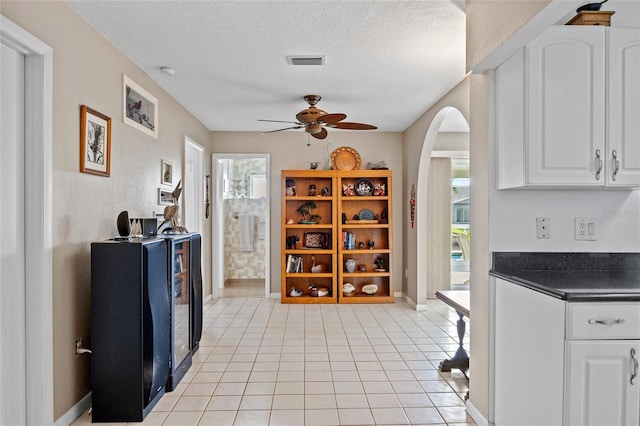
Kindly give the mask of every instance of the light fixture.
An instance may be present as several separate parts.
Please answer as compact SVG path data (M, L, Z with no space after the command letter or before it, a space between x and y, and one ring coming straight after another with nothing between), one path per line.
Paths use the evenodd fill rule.
M161 67L160 70L162 74L169 76L173 76L175 75L175 71L173 68L167 67Z

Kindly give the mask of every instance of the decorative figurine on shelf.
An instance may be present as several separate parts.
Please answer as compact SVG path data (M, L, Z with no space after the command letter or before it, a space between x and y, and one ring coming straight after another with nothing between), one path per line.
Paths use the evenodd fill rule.
M287 196L296 196L295 180L291 178L287 178L286 181L286 190L285 192Z
M342 224L346 224L347 220L347 217L345 213L342 213Z
M296 288L292 286L289 291L290 296L294 297L298 297L302 295L304 293L301 291L299 291L295 289Z
M329 196L329 188L327 187L323 187L321 191L321 195L324 196Z
M317 224L319 219L321 219L321 216L315 214L311 214L311 210L317 208L316 204L312 201L307 201L300 205L296 210L303 218L298 222L301 224Z
M310 184L309 186L308 195L311 196L315 196L316 194L316 185L314 184Z
M346 196L354 196L355 194L354 184L350 183L348 184L343 185L343 195Z
M375 260L375 270L379 272L381 272L385 271L384 264L384 258L382 257L377 257Z
M287 236L286 239L286 248L289 249L296 249L296 243L297 243L299 239L297 236L293 235L294 236Z
M305 163L309 164L309 169L314 170L318 168L319 162L305 162Z
M369 249L373 249L374 247L374 240L370 239L369 241L368 239L367 245Z
M162 228L163 225L170 223L171 225L162 230L162 233L168 234L181 233L185 233L189 231L185 227L180 225L179 222L179 207L178 205L179 201L179 197L182 191L181 180L180 180L171 194L174 205L170 205L165 208L163 214L164 221L160 225L158 229Z
M363 249L364 247L364 242L360 241L358 244L359 249Z
M384 196L386 192L386 184L382 183L376 183L374 186L373 196Z
M131 228L128 213L129 212L125 210L120 213L117 218L117 226L119 235L122 237L128 238L131 232Z
M609 0L605 0L601 2L590 3L583 5L576 9L576 13L578 13L582 11L599 11L601 8L603 3L604 3Z

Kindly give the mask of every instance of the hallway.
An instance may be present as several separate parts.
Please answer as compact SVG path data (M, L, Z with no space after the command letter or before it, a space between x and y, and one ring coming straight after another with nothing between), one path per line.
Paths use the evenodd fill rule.
M464 409L463 398L468 389L468 381L460 372L438 373L438 363L457 350L456 314L439 300L428 300L428 310L418 312L399 299L393 304L346 305L282 305L278 299L235 298L213 300L205 305L203 336L192 367L175 391L165 394L143 424L166 425L307 425L440 424L474 424ZM72 425L83 426L90 423L90 416L85 414Z

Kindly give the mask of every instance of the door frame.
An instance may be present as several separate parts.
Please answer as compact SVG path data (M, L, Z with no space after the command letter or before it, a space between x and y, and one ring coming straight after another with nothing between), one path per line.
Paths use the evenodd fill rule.
M187 213L191 216L190 209L193 209L194 215L193 217L199 228L195 231L203 235L205 231L205 216L204 212L205 206L205 148L187 135L184 135L184 142L183 179L184 196L182 204L184 225L190 232L194 232L186 222ZM193 154L196 160L193 165L195 168L194 175L194 182L190 182L187 177L187 162L189 151ZM202 283L202 294L207 295L206 288L208 282L206 275L206 268L204 268L204 273ZM206 244L202 248L202 258L206 259L208 255ZM187 190L191 184L194 188L193 192Z
M183 199L183 206L185 219L188 212L191 207L195 213L193 214L195 222L197 222L199 229L195 232L203 233L205 224L204 219L204 200L205 196L204 183L205 178L204 171L204 165L205 161L204 156L204 147L189 137L185 135L184 140L184 160L182 172L182 176L183 188L185 188L185 196ZM187 160L189 151L193 153L196 157L196 161L193 165L196 171L194 182L189 182L187 178ZM186 189L193 185L193 192ZM189 229L189 224L185 222L185 226Z
M219 255L224 253L224 223L223 172L222 168L218 166L218 160L233 159L264 158L266 162L265 171L265 175L267 179L266 185L265 230L265 298L269 298L271 291L271 263L270 222L271 197L270 190L270 154L242 153L212 153L213 196L213 215L212 238L213 243L212 258L212 293L213 297L218 297L219 289L224 288L224 255Z
M25 55L25 257L30 262L25 272L26 324L26 388L27 424L49 425L54 423L53 394L53 372L52 247L52 190L53 150L52 125L53 49L10 20L0 14L0 38L3 43Z

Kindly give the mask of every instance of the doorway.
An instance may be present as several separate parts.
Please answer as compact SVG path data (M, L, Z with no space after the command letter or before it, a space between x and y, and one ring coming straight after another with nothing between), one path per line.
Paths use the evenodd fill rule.
M214 297L220 298L247 297L269 297L270 291L270 195L269 191L270 161L270 154L213 154L214 191L213 195L214 205L213 213L214 219L213 233L214 251L212 262L214 271L213 284Z
M470 190L469 157L462 158L452 158L451 191L451 290L468 290L468 286L470 282L470 239L471 235L470 222Z
M189 137L185 136L184 146L183 183L183 215L184 225L189 232L196 232L202 235L205 229L205 148ZM202 294L207 295L206 287L208 282L206 274L206 268L202 268L205 274L202 280ZM206 243L202 248L202 259L208 256Z
M417 236L417 254L419 260L417 266L417 281L426 283L423 289L418 290L418 299L424 293L424 299L434 298L437 290L448 290L452 288L452 277L458 278L458 274L452 271L453 212L452 181L454 166L460 159L469 159L469 126L465 118L459 110L453 107L445 107L436 114L426 134L422 152L418 174L417 192L427 196L417 197ZM470 198L466 199L467 210L470 206Z
M1 157L2 221L2 260L0 264L0 287L2 291L0 299L0 342L3 349L0 359L0 424L53 424L53 346L51 325L52 319L52 199L52 49L16 24L0 15L0 40L2 47L2 98L2 152ZM19 109L23 111L22 118L7 115ZM12 223L16 224L17 229L9 229ZM5 279L12 279L10 286Z

